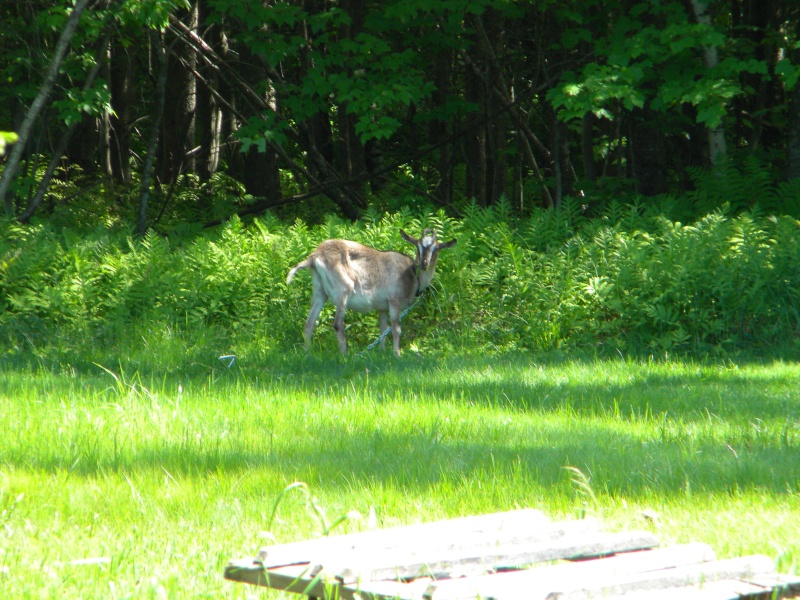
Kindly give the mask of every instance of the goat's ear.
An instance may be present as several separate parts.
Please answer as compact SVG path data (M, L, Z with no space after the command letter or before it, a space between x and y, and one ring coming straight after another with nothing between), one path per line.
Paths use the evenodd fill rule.
M457 239L454 239L442 244L437 245L440 250L443 249L451 248L453 246L457 243Z
M411 244L416 246L418 240L417 240L402 230L400 230L400 233L404 240L410 243Z

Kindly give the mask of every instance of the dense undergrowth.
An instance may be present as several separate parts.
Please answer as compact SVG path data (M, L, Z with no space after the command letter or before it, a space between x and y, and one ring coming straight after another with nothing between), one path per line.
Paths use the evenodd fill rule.
M537 210L525 219L515 218L507 203L486 209L471 204L459 219L434 211L371 213L358 224L331 217L320 225L288 224L268 216L245 224L236 219L213 231L189 238L154 234L136 240L128 232L103 228L80 232L44 224L23 226L7 221L0 223L0 339L6 358L43 356L76 344L99 353L135 352L130 340L141 339L143 353L159 339L186 344L187 356L195 346L282 353L299 347L311 284L305 274L286 286L286 271L324 239L341 236L377 247L412 252L399 236L400 228L416 233L423 227L436 227L443 239L458 238L458 245L442 254L435 284L404 322L403 348L428 352L528 351L579 350L594 353L657 356L679 353L730 356L741 352L788 357L800 352L800 222L793 217L717 210L685 224L667 217L663 206L609 204L601 215L587 216L578 202L567 202L560 210ZM377 336L377 318L348 314L348 335L354 350L365 346ZM329 324L331 312L324 312L315 344L320 351L335 353L335 341Z

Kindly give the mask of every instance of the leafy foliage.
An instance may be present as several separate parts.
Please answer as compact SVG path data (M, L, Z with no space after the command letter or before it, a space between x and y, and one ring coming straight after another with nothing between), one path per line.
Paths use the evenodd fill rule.
M641 3L632 14L620 15L607 24L609 35L597 48L596 60L585 65L577 72L564 72L561 84L549 91L548 96L565 120L579 118L589 111L603 117L612 118L611 106L618 102L628 111L648 105L657 111L668 111L684 105L696 107L696 121L714 127L719 126L728 112L727 104L743 91L739 80L743 72L767 76L767 67L764 62L749 58L729 57L710 69L702 62L703 49L717 50L726 44L727 36L710 24L693 23L678 3L665 2L646 7ZM561 42L570 49L579 42L591 40L591 30L578 28Z
M796 352L800 330L800 258L794 250L800 242L800 222L790 216L767 217L757 210L732 216L720 209L685 225L637 205L612 205L602 218L589 220L574 200L557 210L535 210L528 220L512 220L507 202L488 208L470 205L459 220L438 211L371 213L364 222L355 224L332 217L313 229L298 221L290 227L274 218L257 219L249 226L235 219L216 232L185 239L150 234L141 239L100 229L82 237L42 225L25 227L4 221L0 240L0 334L11 354L44 347L55 334L111 345L118 328L168 328L185 332L207 328L220 332L228 345L250 339L265 351L299 348L310 288L303 276L289 288L284 282L286 271L325 238L342 237L408 252L397 231L436 227L443 239L458 238L458 244L443 256L433 287L403 323L406 347L425 351L582 350L631 354L768 352L772 346ZM375 315L347 318L353 347L365 346L378 335ZM317 340L321 352L336 347L329 327L322 326Z
M712 171L696 168L690 168L689 173L696 188L686 195L686 202L700 213L725 208L734 212L756 209L769 214L787 214L800 218L800 179L791 179L787 181L779 181L772 169L751 153L738 160L725 161Z
M521 2L478 0L325 3L248 0L118 0L75 13L72 0L46 3L14 2L0 6L4 27L0 35L0 121L19 135L0 194L5 210L27 221L33 213L45 215L65 197L56 187L63 171L72 173L78 189L108 184L107 204L121 203L120 221L136 220L138 234L169 221L175 198L188 188L180 203L195 225L283 205L294 195L310 205L323 197L349 219L361 218L375 195L408 185L447 206L475 197L482 204L492 204L505 194L512 194L521 214L529 204L557 204L579 189L613 189L653 196L687 188L697 167L738 151L766 155L775 167L768 173L774 184L797 173L795 153L787 151L797 135L792 96L799 73L797 33L800 16L796 1L780 0L764 8L764 15L737 11L735 4L666 0L624 3L596 0ZM62 33L73 14L82 14L52 86L43 81ZM217 189L240 185L239 203ZM796 204L794 188L772 198ZM155 59L154 49L163 46L164 65ZM0 155L10 139L0 131ZM222 172L234 182L215 183Z
M6 147L16 142L18 138L17 134L13 132L8 132L0 131L0 156L4 155L6 151Z

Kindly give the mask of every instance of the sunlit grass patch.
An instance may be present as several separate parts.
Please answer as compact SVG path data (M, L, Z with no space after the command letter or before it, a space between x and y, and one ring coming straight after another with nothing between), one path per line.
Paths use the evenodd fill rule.
M205 594L243 597L255 591L221 579L228 558L251 554L271 539L282 542L322 535L324 529L308 498L324 511L329 524L349 514L334 533L532 506L555 518L600 517L611 529L652 528L665 542L706 541L722 556L759 552L775 557L784 571L797 570L800 530L800 396L796 390L800 367L790 363L758 364L565 360L521 354L472 358L405 357L398 361L383 354L349 358L296 355L239 357L232 368L220 363L158 371L108 365L72 369L12 368L0 372L0 423L0 581L13 597L187 597ZM298 480L308 493L287 493L272 519L275 498Z

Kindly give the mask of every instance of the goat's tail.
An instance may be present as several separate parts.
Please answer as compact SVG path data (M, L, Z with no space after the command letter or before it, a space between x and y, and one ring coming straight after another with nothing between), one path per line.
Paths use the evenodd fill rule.
M302 261L293 267L289 272L286 279L286 283L289 284L294 277L297 271L304 269L309 268L311 264L309 259L305 259L307 260Z

